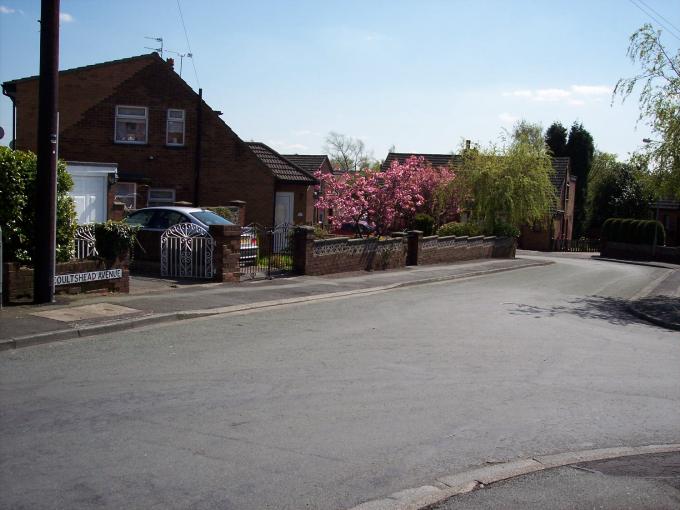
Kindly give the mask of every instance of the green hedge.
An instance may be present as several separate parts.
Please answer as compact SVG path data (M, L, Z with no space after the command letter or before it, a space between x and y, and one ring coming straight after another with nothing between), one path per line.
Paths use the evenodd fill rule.
M413 230L423 231L424 236L429 236L433 235L434 231L434 218L427 214L422 213L418 213L415 217L413 223Z
M602 230L602 238L607 241L635 244L640 244L653 245L655 238L656 231L656 245L665 245L665 231L663 225L659 222L655 220L640 220L624 218L609 218L603 223Z
M437 231L437 236L476 236L482 234L482 229L477 224L468 222L469 223L452 222L442 225Z

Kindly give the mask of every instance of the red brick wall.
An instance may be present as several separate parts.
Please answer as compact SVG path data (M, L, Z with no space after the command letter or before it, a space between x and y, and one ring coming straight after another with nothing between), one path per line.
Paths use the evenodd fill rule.
M149 57L72 73L61 73L60 78L60 138L59 155L61 159L77 161L117 162L120 181L130 181L126 176L143 176L151 187L176 189L176 201L194 202L195 159L198 98L196 94L161 60ZM246 201L246 223L256 222L268 225L272 222L275 180L271 173L227 125L204 103L202 109L202 140L199 205L223 204L233 200ZM139 145L114 143L115 105L148 106L148 144ZM17 83L17 148L35 150L35 132L37 104L37 80ZM185 145L181 147L166 146L166 117L168 108L185 109ZM146 190L138 185L138 207L145 206Z
M4 263L3 298L7 303L31 302L33 298L33 269L21 266L15 263ZM67 294L117 292L129 293L129 271L126 263L115 267L121 267L123 275L121 279L101 280L83 283L55 286L55 294ZM100 260L82 260L56 264L56 274L70 274L104 270L112 267Z
M454 262L458 261L478 259L491 258L493 254L494 242L495 238L491 237L485 238L481 236L477 237L441 237L433 236L420 239L420 244L418 258L418 265L423 265Z

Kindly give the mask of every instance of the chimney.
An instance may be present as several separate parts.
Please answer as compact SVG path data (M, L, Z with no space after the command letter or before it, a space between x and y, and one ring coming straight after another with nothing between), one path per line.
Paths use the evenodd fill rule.
M172 68L170 69L174 69L174 59L170 57L168 58L167 59L167 64Z
M471 141L469 140L465 140L465 149L468 150L470 149L471 145Z

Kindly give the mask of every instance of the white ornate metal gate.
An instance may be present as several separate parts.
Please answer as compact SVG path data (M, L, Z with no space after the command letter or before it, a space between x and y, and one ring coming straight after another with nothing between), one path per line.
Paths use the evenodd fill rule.
M95 245L94 224L84 224L86 225L81 225L76 228L75 237L75 253L74 255L76 259L84 259L99 256Z
M200 226L190 223L180 223L168 228L161 236L161 275L172 277L203 278L212 278L214 274L213 258L214 240L207 230Z

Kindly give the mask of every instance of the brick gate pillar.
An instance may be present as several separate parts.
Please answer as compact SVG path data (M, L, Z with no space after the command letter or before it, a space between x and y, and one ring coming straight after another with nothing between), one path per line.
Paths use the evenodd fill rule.
M240 282L240 270L239 263L241 239L241 227L237 225L213 225L209 227L209 232L214 241L214 248L213 257L215 273L214 280L222 282Z
M295 227L293 239L293 269L296 274L302 275L307 274L307 266L313 255L313 245L315 237L314 232L314 228L310 226L300 226Z
M407 232L407 250L406 265L409 266L414 265L418 265L419 255L423 234L423 231L413 230Z

